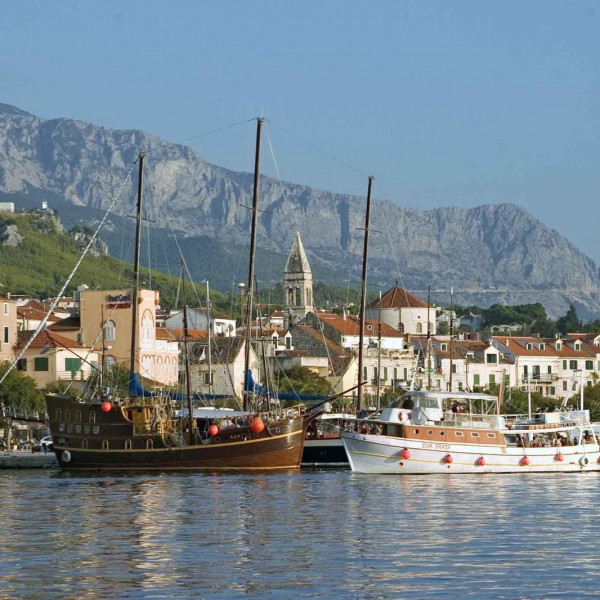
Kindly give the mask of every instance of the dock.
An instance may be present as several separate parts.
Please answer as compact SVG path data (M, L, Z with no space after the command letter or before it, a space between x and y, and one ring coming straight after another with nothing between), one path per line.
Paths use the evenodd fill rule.
M0 453L0 469L22 469L58 468L58 463L54 452L49 452L45 455L43 452L33 453L30 451L6 451Z

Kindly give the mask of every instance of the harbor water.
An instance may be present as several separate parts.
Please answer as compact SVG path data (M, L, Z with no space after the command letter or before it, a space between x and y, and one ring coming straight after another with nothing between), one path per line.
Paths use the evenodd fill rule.
M53 470L0 471L0 599L210 599L249 598L290 599L306 598L375 599L461 598L502 599L580 598L600 596L600 474L564 474L394 477L353 474L345 470L228 474L171 473L167 474L71 474Z

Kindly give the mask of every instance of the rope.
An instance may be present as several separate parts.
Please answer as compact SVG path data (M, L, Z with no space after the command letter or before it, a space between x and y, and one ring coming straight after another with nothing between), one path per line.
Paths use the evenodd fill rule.
M89 250L96 239L108 216L114 207L131 175L131 174L139 159L135 160L113 199L109 207L72 271L54 300L48 311L26 344L7 370L0 379L0 385L2 384L28 349L33 341L45 326L50 316L57 306L67 288Z

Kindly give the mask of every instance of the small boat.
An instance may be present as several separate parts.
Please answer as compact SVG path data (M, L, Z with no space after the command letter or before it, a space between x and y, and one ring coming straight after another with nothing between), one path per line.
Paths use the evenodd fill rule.
M357 431L343 431L342 436L352 471L362 473L397 474L575 472L600 470L600 448L587 410L546 412L536 414L514 415L499 414L497 397L485 394L420 390L407 392L403 398L401 407L387 407L378 415L360 422Z
M351 429L356 421L356 416L352 414L340 413L324 413L310 423L307 431L301 463L301 467L308 468L349 468L349 462L340 433L345 429Z

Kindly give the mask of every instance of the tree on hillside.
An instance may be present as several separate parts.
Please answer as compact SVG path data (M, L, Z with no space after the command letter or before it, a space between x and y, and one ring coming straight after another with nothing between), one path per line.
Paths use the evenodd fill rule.
M564 335L570 332L578 332L581 327L580 320L577 314L577 312L573 303L571 303L569 308L566 314L558 319L556 324L559 332Z
M557 331L557 327L556 322L550 319L546 318L543 318L535 320L531 327L531 332L539 334L543 338L548 338L555 337Z

